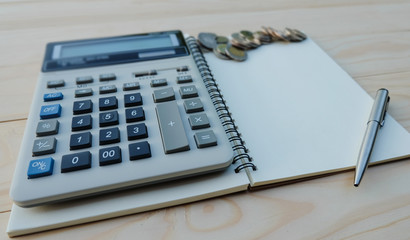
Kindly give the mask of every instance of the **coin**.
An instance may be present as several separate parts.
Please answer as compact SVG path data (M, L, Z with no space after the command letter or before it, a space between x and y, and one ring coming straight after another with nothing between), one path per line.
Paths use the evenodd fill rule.
M227 44L218 44L213 50L214 53L218 58L226 60L230 60L231 59L226 53Z
M216 41L216 39L217 35L213 33L201 32L200 34L199 32L198 38L200 45L210 50L213 50L217 44Z
M287 39L292 42L299 42L305 40L303 39L296 34L293 30L294 29L286 28L285 27L284 33Z
M307 37L307 35L297 29L291 29L291 31L303 40L305 40Z
M270 35L265 33L266 32L261 31L257 31L253 33L253 34L256 40L257 38L261 44L267 44L272 43L273 40L272 39Z
M285 36L283 32L273 28L269 27L268 28L269 32L272 37L275 41L288 41L288 40Z
M216 43L219 44L225 44L229 43L229 39L227 37L223 36L217 36L216 39Z
M260 46L261 44L259 40L255 38L252 32L247 30L241 30L239 34L244 40L244 41L248 47L252 48L256 48Z
M231 40L231 44L238 48L245 50L249 49L251 48L243 37L238 33L234 33L232 34L231 35L232 39Z
M247 53L244 51L231 45L227 45L226 50L226 54L231 58L236 61L245 61L247 58Z

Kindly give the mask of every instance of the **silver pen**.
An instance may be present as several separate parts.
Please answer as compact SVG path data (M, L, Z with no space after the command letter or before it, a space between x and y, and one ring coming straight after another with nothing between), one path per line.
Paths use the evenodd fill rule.
M363 140L360 150L357 162L355 174L354 185L356 187L358 187L369 162L374 144L377 136L378 131L384 124L384 119L386 114L387 108L390 98L388 95L388 90L383 88L378 90L375 99L370 115L367 125L366 131Z

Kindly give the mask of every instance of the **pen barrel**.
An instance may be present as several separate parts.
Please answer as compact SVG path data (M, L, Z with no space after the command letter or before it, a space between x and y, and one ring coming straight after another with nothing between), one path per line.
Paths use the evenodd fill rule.
M357 161L355 177L356 181L360 182L361 179L367 167L368 163L370 160L372 151L376 138L380 125L377 121L370 121L367 126L365 135L360 149L360 153L358 157L358 161Z
M389 100L388 91L388 90L383 88L378 90L376 95L372 109L369 118L368 123L372 122L370 121L375 121L382 125L382 122L385 116Z

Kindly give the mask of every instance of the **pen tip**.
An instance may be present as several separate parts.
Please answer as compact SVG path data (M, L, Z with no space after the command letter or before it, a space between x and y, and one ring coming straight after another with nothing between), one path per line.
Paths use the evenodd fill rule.
M357 187L359 186L359 183L354 183L354 186Z

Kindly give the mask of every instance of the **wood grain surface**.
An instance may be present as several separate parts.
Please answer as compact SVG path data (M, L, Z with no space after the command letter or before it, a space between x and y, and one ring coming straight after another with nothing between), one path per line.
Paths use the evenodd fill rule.
M178 29L195 36L200 32L208 31L223 35L227 35L243 29L256 30L263 26L298 28L306 33L316 42L372 96L379 87L389 88L392 100L388 112L410 132L410 1L401 0L353 0L319 1L305 0L300 1L270 0L259 1L229 0L181 0L177 1L151 0L98 1L94 0L56 1L0 0L0 213L1 239L7 239L6 228L12 203L8 195L9 188L35 85L42 61L46 43L54 41L119 35L164 30ZM359 189L352 186L353 172L347 172L324 178L261 191L240 193L179 206L20 237L22 239L249 239L410 239L410 162L406 160L369 168Z

